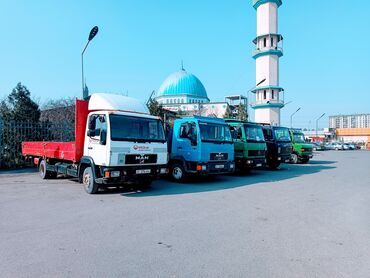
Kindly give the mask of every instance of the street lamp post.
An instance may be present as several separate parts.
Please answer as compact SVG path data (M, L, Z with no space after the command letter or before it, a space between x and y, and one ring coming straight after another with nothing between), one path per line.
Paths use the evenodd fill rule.
M253 91L253 90L267 80L265 79L267 78L264 78L253 87L247 91L247 102L250 102L249 101L250 98L249 97L251 91ZM249 107L248 103L247 104L247 111L248 119L250 114L248 110L250 110ZM250 104L251 106L252 108L252 104Z
M84 53L88 46L91 40L95 37L99 30L97 26L94 26L91 30L89 35L88 40L81 54L82 73L82 87L83 99L87 99L88 95L87 96L87 91L85 90L84 75L84 61L83 57Z
M325 114L324 112L316 121L316 139L318 136L318 122Z
M302 108L298 108L295 112L291 114L290 119L290 126L292 129L292 122L293 116Z

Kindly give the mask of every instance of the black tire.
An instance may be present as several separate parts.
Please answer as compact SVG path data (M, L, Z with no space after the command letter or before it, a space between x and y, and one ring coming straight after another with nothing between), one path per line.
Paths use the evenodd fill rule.
M93 174L92 169L91 167L86 167L88 168L85 168L83 173L82 180L85 190L88 194L96 194L98 191L99 187L97 183L95 182Z
M47 170L47 164L45 160L41 160L41 161L38 168L40 177L43 179L50 179L58 177L56 172L52 172Z
M291 156L290 162L293 164L297 164L300 160L297 154L296 153L292 153Z
M177 182L184 182L186 179L186 175L185 170L183 166L184 165L178 164L173 164L170 169L170 173L172 180L176 181Z

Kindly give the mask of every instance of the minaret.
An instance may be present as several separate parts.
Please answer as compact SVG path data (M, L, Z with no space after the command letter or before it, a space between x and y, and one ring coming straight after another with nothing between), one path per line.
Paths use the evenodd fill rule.
M257 36L253 41L255 48L253 51L253 57L256 61L256 85L265 79L261 84L252 91L256 97L256 101L252 104L252 108L255 109L255 122L265 123L269 123L273 125L280 125L280 110L284 105L284 90L279 85L279 58L283 56L283 49L282 44L283 38L278 32L278 9L282 4L282 0L253 0L253 6L257 12Z

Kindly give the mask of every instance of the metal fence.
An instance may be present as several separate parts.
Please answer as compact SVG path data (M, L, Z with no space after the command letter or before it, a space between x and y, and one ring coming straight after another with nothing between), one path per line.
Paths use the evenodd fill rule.
M0 117L0 169L24 167L28 165L21 152L22 141L74 141L74 122L61 122L57 123L45 122L26 122L4 121Z

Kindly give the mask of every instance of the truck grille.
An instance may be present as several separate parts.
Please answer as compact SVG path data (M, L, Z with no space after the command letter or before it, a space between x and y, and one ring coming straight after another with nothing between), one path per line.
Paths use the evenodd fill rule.
M281 154L291 154L292 152L292 147L288 146L290 147L282 147L281 150Z
M213 161L218 161L227 160L228 158L228 153L211 153L210 156L210 160Z
M260 156L258 157L263 156L264 158L265 154L265 150L249 150L248 152L248 156Z
M125 158L125 164L148 164L157 163L157 155L155 154L138 154L134 155L126 155Z

